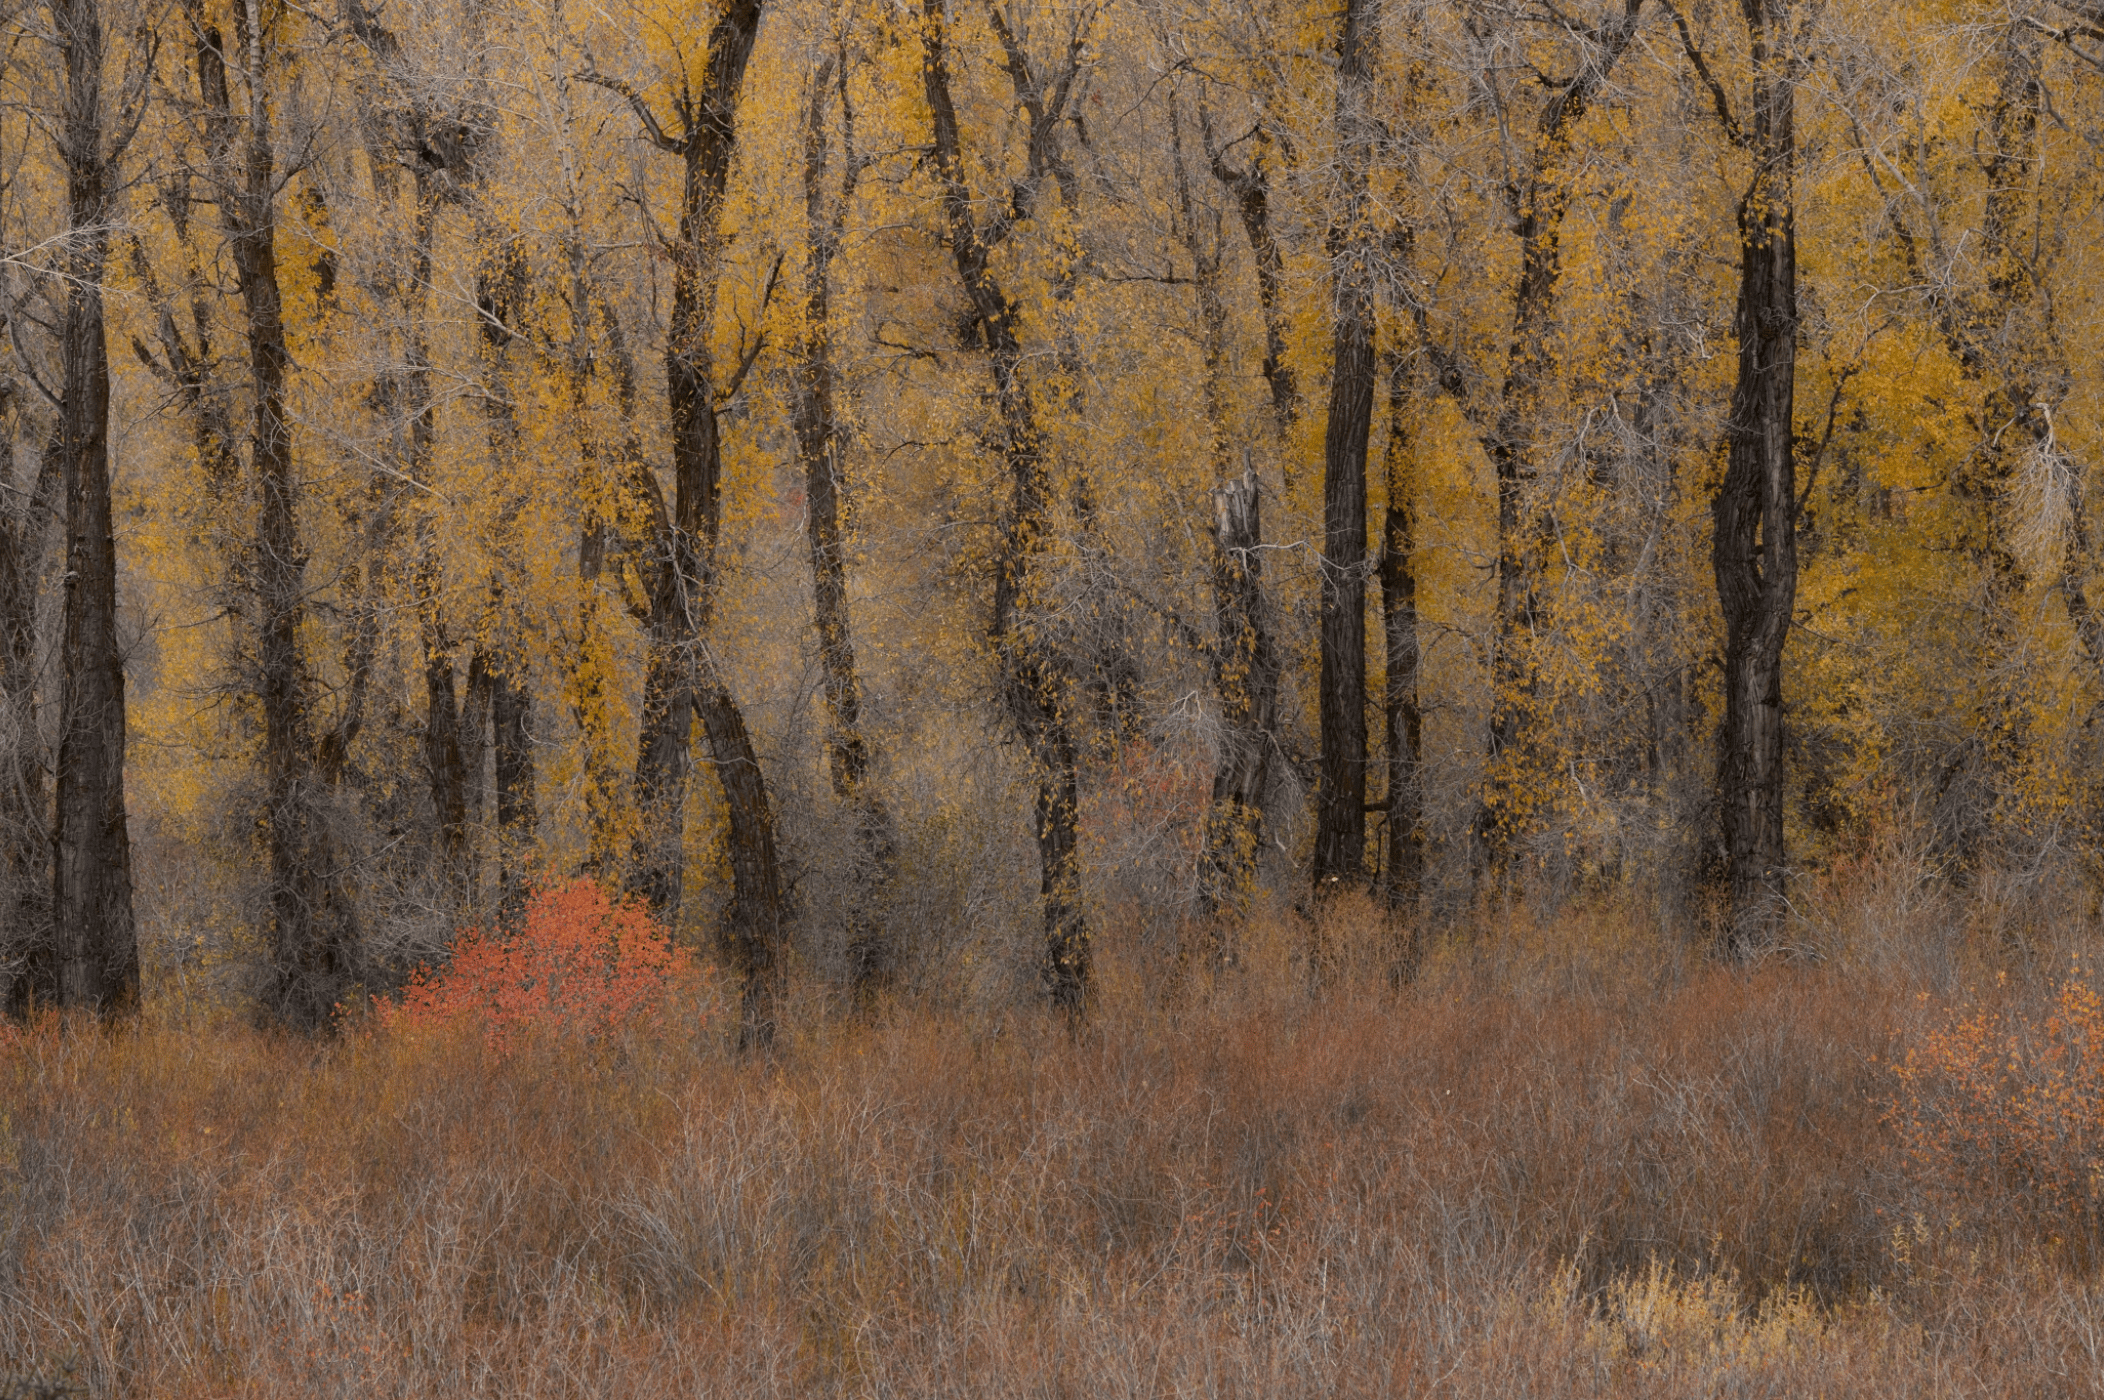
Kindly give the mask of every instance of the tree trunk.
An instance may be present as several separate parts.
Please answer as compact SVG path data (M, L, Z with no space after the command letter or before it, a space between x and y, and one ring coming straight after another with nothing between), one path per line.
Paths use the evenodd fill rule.
M1285 361L1286 313L1282 292L1284 277L1284 255L1270 218L1270 186L1261 155L1272 146L1267 126L1257 127L1257 153L1246 170L1231 166L1214 143L1208 118L1201 106L1201 118L1209 165L1214 176L1232 195L1254 259L1260 312L1266 338L1261 371L1269 388L1275 425L1284 435L1299 413L1299 398L1293 370Z
M110 374L102 293L108 248L110 154L105 151L102 30L97 0L56 0L50 10L66 56L67 108L63 139L69 236L68 295L61 333L64 390L59 438L66 509L66 564L61 654L61 707L53 833L55 868L53 915L57 1003L109 1013L136 1004L139 973L124 795L125 705L123 662L116 631L116 571L108 456Z
M803 335L795 377L792 423L805 482L806 530L811 559L815 619L829 723L826 744L834 798L854 813L858 856L847 948L849 979L858 990L874 986L887 975L893 957L878 905L896 872L897 844L890 814L871 778L873 752L862 723L861 695L848 598L847 560L841 504L840 431L835 409L837 382L830 328L830 278L861 166L853 144L853 111L848 99L846 57L828 57L815 75L804 119L804 188L808 237ZM826 125L827 91L837 76L842 126L842 167L837 194L829 199L825 186L829 147Z
M492 739L499 866L499 910L506 917L514 916L524 903L530 855L537 832L536 770L533 746L533 699L524 674L513 674L510 667L522 664L515 651L487 668Z
M1215 960L1226 962L1232 955L1222 917L1243 909L1254 886L1273 756L1280 663L1271 637L1262 577L1260 489L1246 452L1241 476L1231 471L1233 427L1229 382L1232 354L1223 272L1223 237L1218 213L1205 209L1210 228L1203 227L1184 164L1180 110L1173 94L1169 103L1178 230L1190 256L1200 322L1209 456L1212 466L1214 635L1211 642L1211 672L1221 711L1220 751L1201 839L1197 881L1203 914L1211 927ZM1207 150L1214 174L1233 190L1217 152ZM1274 399L1274 409L1283 414L1288 406Z
M1221 482L1212 493L1215 509L1213 579L1216 625L1212 667L1222 709L1221 751L1202 838L1200 889L1211 917L1244 907L1255 879L1257 850L1264 833L1263 804L1269 790L1281 664L1270 635L1262 575L1260 493L1253 470Z
M1756 173L1739 205L1740 287L1734 320L1740 355L1731 408L1728 466L1714 503L1713 565L1726 632L1724 667L1726 708L1717 792L1731 899L1727 947L1742 958L1768 945L1779 928L1784 899L1782 662L1797 582L1793 421L1797 317L1794 235L1794 59L1785 52L1790 0L1741 0L1754 51L1751 120L1747 135Z
M501 574L490 580L488 592L493 638L474 658L482 676L484 709L493 755L500 919L511 919L524 906L527 860L537 832L536 773L532 742L533 702L526 659L519 642L517 619ZM498 478L508 480L520 465L520 434L507 355L530 292L523 240L499 236L486 225L478 225L477 304L481 333L477 343L486 381L484 398L488 449ZM513 491L507 500L497 530L500 551L514 547L510 535L524 502L523 492ZM478 755L483 733L479 721L474 734Z
M1380 561L1386 664L1384 704L1384 750L1386 761L1384 896L1390 909L1404 910L1415 902L1422 888L1424 795L1419 684L1420 665L1415 564L1417 482L1407 426L1409 421L1407 361L1398 356L1390 366L1389 437L1386 449L1386 497Z
M1050 489L1034 407L1022 374L1016 307L991 271L992 252L1025 211L981 231L964 171L960 125L952 97L948 53L948 13L943 0L923 0L923 84L930 110L933 141L930 164L940 190L954 263L989 352L1011 495L999 533L990 639L999 658L1001 707L1033 763L1044 951L1039 974L1049 1001L1072 1014L1083 1010L1090 971L1089 933L1079 897L1078 813L1079 755L1066 712L1075 680L1065 660L1030 624L1036 607L1034 573L1049 542ZM1050 139L1042 103L1033 118L1030 170L1019 186L1018 203L1030 199L1044 173Z
M298 1030L322 1029L356 973L357 932L325 806L325 785L317 771L310 713L309 672L301 635L305 595L305 558L296 511L299 489L285 400L291 364L277 269L275 226L278 180L265 91L267 53L253 10L237 3L235 13L249 103L240 129L231 109L221 35L203 22L201 9L190 10L220 208L243 307L253 399L249 462L259 490L252 580L264 742L266 809L270 874L272 984L268 996L277 1017Z
M425 684L426 714L423 742L427 781L446 879L460 892L467 875L467 790L456 667L443 609L444 581L434 522L425 501L417 501L414 528L417 550L412 577ZM414 259L402 296L408 352L403 380L402 411L408 422L407 486L429 488L437 444L427 317L433 263L432 238L440 193L434 172L420 156L413 184ZM425 123L419 112L410 130L419 135Z
M669 247L674 293L664 357L676 492L669 518L659 515L654 540L644 695L635 782L640 821L632 882L668 924L676 924L683 880L683 822L692 720L698 712L726 801L734 890L720 940L745 982L741 1045L764 1044L774 1032L773 985L787 921L771 804L754 743L713 651L712 619L721 517L721 448L715 398L718 386L710 348L722 251L721 217L744 75L761 19L762 0L735 0L711 30L701 91L682 105L682 131L668 138L639 94L614 80L598 80L627 96L655 144L684 160L678 234Z
M1370 109L1378 42L1379 9L1369 0L1346 0L1340 38L1336 124L1344 202L1328 236L1333 279L1334 353L1324 456L1324 545L1321 565L1319 711L1321 748L1314 877L1318 890L1357 880L1364 862L1367 747L1365 653L1366 470L1376 372L1371 258L1374 245L1368 184L1377 125Z

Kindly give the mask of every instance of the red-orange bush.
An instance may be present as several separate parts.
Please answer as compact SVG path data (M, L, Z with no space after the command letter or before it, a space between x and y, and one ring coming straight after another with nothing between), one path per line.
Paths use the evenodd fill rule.
M597 882L582 879L531 894L518 929L505 934L470 929L459 936L449 963L437 972L419 967L397 1003L377 1003L378 1018L389 1029L427 1027L471 1016L480 1022L491 1044L502 1050L521 1034L549 1032L597 1037L659 1025L677 1001L693 1007L704 975L689 953L675 946L639 903L613 900Z
M2104 999L2078 976L2062 982L2044 1016L1986 1010L1957 1013L1924 1037L1895 1068L1896 1090L1889 1112L1911 1169L1953 1219L1979 1225L1991 1215L2014 1215L2016 1223L2088 1255L2104 1218Z

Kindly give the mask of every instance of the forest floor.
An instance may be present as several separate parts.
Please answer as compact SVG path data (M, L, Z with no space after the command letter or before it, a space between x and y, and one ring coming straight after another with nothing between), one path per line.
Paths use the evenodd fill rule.
M734 1058L720 1004L698 1007L679 1034L586 1044L554 1038L493 1047L472 1028L410 1032L368 1023L319 1044L265 1033L164 996L117 1031L44 1022L0 1044L0 1375L72 1378L91 1396L1226 1395L2024 1396L2104 1393L2104 1295L2096 1281L2104 1022L2084 996L2092 914L1993 880L1956 894L1905 861L1870 861L1823 880L1798 911L1792 948L1754 969L1723 968L1624 896L1540 916L1507 910L1433 940L1411 981L1397 985L1390 937L1366 909L1245 929L1240 967L1215 979L1150 968L1106 926L1093 1012L1078 1030L1039 1011L903 998L851 1015L805 988L772 1055Z

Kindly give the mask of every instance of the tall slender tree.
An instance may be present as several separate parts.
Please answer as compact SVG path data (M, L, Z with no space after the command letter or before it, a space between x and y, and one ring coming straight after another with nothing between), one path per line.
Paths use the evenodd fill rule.
M1794 404L1799 317L1795 229L1797 169L1796 94L1806 60L1799 48L1791 0L1741 0L1740 13L1749 46L1751 79L1742 121L1680 14L1674 17L1687 54L1708 91L1726 138L1751 158L1751 177L1737 204L1739 280L1734 322L1738 366L1729 410L1727 471L1713 501L1712 566L1725 627L1724 667L1725 717L1720 739L1717 797L1730 900L1726 945L1737 956L1752 956L1771 941L1780 925L1787 878L1783 823L1783 654L1791 626L1798 579Z
M1377 369L1375 351L1374 258L1379 239L1368 183L1380 126L1372 105L1379 48L1380 7L1371 0L1346 0L1339 23L1336 114L1338 204L1327 236L1332 275L1333 363L1324 446L1324 542L1321 561L1319 710L1321 747L1317 834L1313 873L1318 888L1357 879L1364 866L1367 761L1365 635L1367 500L1366 472Z
M922 15L922 78L932 129L930 169L935 179L953 261L991 365L1002 449L1009 478L1009 500L1001 520L989 635L999 663L1002 708L1032 762L1044 940L1040 979L1051 1002L1072 1012L1082 1009L1090 970L1089 931L1080 898L1079 802L1080 750L1073 727L1073 666L1038 626L1044 557L1051 544L1052 490L1036 405L1022 371L1021 309L998 277L994 252L1035 210L1038 194L1052 170L1056 139L1087 42L1085 26L1077 22L1060 71L1050 83L1011 74L1019 92L1030 92L1027 162L1005 208L997 204L983 226L966 173L962 131L954 98L949 7L940 0L924 0Z
M811 561L814 609L828 721L828 766L834 797L852 812L857 844L856 897L880 896L895 874L898 844L892 818L874 779L874 744L865 730L848 590L848 547L844 521L844 433L838 411L839 378L833 341L832 281L863 159L856 149L850 56L844 31L813 74L803 120L803 186L807 234L802 336L794 364L792 424L805 486L805 526ZM851 915L847 949L851 980L862 989L881 981L893 959L879 910L858 907ZM837 102L840 137L837 175L828 172L832 157L827 112Z
M279 1020L299 1029L323 1028L358 970L358 930L326 804L327 781L316 745L311 670L303 628L307 612L306 550L299 522L300 484L288 398L293 368L277 254L278 202L283 188L273 124L279 40L254 0L233 3L233 59L203 0L186 0L206 150L205 172L210 198L217 204L239 293L251 402L247 465L257 512L246 570L256 643L255 683L262 712L271 923L271 983L266 997ZM229 73L238 74L244 105L237 112Z
M741 1042L755 1045L771 1038L774 1022L772 994L788 920L771 800L753 739L716 654L712 623L717 591L723 461L717 398L751 362L719 380L712 347L723 252L722 214L745 76L761 21L762 0L733 0L710 28L699 89L677 80L673 128L663 126L642 94L615 79L594 79L624 95L654 146L682 160L678 228L664 250L673 268L673 301L664 354L675 490L669 514L653 489L647 665L635 784L642 825L636 848L635 883L661 917L677 918L684 870L684 811L693 717L699 715L726 800L734 891L721 939L745 986Z
M117 632L117 559L112 516L109 451L110 370L103 296L120 163L143 117L150 55L135 58L134 73L112 102L105 91L106 35L98 0L54 0L49 11L65 69L65 107L58 138L66 185L66 303L60 335L63 393L57 442L65 507L64 615L60 655L61 699L54 816L53 987L56 1002L112 1012L136 1002L140 978L124 788L126 728L124 662Z

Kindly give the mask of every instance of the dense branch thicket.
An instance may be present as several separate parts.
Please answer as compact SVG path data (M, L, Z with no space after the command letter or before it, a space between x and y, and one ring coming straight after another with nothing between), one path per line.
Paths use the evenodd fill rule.
M918 983L1088 1007L1094 937L1115 923L1230 969L1244 921L1357 891L1377 897L1398 962L1473 902L1623 890L1746 959L1788 941L1803 877L1902 829L1956 882L2092 875L2104 850L2095 713L2104 685L2091 462L2104 447L2098 245L2104 39L2072 0L1881 9L1857 3L1436 0L1264 3L778 0L580 9L546 1L19 0L0 77L0 999L119 1009L193 974L271 1021L319 1029L353 990L386 991L466 927L513 920L531 886L585 874L632 893L742 983L741 1041L766 1042L798 969L868 996Z

